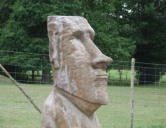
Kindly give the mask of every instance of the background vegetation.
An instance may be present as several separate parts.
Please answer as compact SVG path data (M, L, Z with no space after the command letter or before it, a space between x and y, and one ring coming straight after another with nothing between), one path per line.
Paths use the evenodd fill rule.
M165 73L166 69L166 58L165 60L166 51L166 0L1 0L0 5L0 62L12 75L16 80L23 83L27 82L32 83L36 82L41 83L51 83L51 67L49 63L48 52L47 21L47 16L52 15L69 15L76 16L76 15L85 17L96 32L95 40L94 41L101 51L114 59L114 63L108 70L110 85L129 85L130 77L130 58L135 57L137 61L136 66L136 78L135 76L136 85L150 85L148 86L136 86L135 91L135 117L134 124L135 128L166 128L165 111L166 106L165 101L165 97L166 87L161 83L166 81L166 77ZM16 88L12 86L11 82L7 78L0 74L0 128L29 128L31 127L36 128L40 127L40 116ZM98 110L97 113L103 128L125 128L129 127L129 111L130 106L129 101L129 87L125 86L109 86L108 88L110 104ZM41 108L45 99L53 87L47 84L43 85L36 84L29 85L23 84L22 86L32 97ZM160 63L160 65L150 64L148 63ZM152 86L157 84L161 86Z
M102 52L116 60L127 60L134 56L138 62L139 61L149 63L166 63L165 55L166 53L166 16L166 1L164 0L116 0L43 0L17 0L13 1L9 0L3 0L0 4L0 18L1 22L0 27L0 50L15 51L31 53L39 53L48 55L48 43L46 21L48 15L77 15L85 17L93 27L96 33L95 42L98 47L102 50ZM49 81L50 69L48 58L48 56L29 55L13 53L0 52L0 56L14 56L14 59L10 60L7 57L3 59L4 65L8 70L12 72L17 69L19 73L30 71L34 72L39 70L39 64L42 64L43 83L47 83ZM143 70L139 69L140 74L139 81L143 81L144 84L154 84L154 78L149 76L145 78L141 74L152 74L157 73L151 70ZM16 79L25 79L28 77L21 75L17 75ZM31 61L25 61L29 59ZM144 82L146 81L152 81L150 82Z

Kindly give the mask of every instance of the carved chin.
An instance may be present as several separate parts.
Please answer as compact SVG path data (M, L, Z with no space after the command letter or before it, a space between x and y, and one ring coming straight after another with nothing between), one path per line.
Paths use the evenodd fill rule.
M56 86L56 91L60 92L60 93L73 103L73 105L74 105L81 111L88 116L91 116L102 104L100 103L95 102L95 103L90 102L87 100L85 100L81 98L71 94L65 91L64 90L57 87ZM103 104L104 102L105 102L104 100Z
M97 87L96 91L97 97L97 101L95 101L99 104L104 105L108 104L108 100L107 87L105 86L101 86L103 87Z
M99 97L98 98L98 102L97 100L98 104L104 105L107 105L109 101L108 98L107 94L103 95Z

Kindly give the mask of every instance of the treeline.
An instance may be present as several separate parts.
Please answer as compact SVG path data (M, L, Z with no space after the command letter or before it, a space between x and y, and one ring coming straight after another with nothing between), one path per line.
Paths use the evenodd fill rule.
M3 0L0 4L0 50L15 51L20 51L28 53L33 53L48 54L48 40L47 33L46 20L48 15L76 15L85 17L89 22L94 29L96 33L95 40L96 45L102 50L102 52L111 57L115 60L128 60L132 57L135 57L137 61L149 63L166 63L165 55L166 55L166 9L166 0L97 0L30 0L17 0L13 1L9 0ZM16 68L21 72L25 72L31 70L33 74L33 72L39 70L35 66L42 62L42 71L43 77L48 75L51 69L50 68L48 58L43 56L39 57L36 55L30 57L30 61L26 61L28 55L11 53L16 59L12 60L4 59L3 60L8 66L6 64L7 69L13 70ZM140 74L149 73L153 74L153 71L139 70ZM140 76L141 81L147 81L145 78ZM14 64L23 65L15 67ZM5 56L5 53L1 53L1 56ZM150 78L153 84L153 78Z

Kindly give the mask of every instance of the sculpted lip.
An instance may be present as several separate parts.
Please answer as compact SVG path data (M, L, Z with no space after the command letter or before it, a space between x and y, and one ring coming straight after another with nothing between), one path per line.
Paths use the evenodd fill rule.
M96 75L96 80L103 80L101 79L107 80L108 77L107 74L100 74Z
M96 73L96 79L107 79L108 77L106 72L104 71L100 71Z
M107 85L107 75L97 75L95 81L95 86L98 87L106 87Z
M107 75L96 75L96 78L99 79L107 79L108 78Z

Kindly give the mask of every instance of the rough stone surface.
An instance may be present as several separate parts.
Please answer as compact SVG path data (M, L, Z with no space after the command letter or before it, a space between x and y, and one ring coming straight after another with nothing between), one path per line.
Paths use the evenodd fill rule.
M112 61L112 59L104 55L96 46L93 41L95 35L94 31L85 18L77 16L49 16L48 21L49 51L50 59L52 66L54 78L54 88L46 100L43 107L42 116L42 128L102 128L99 124L98 119L95 112L100 106L108 103L108 98L106 89L107 87L107 75L105 71L107 67Z

